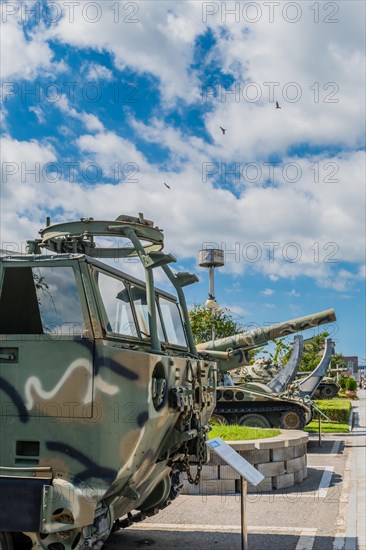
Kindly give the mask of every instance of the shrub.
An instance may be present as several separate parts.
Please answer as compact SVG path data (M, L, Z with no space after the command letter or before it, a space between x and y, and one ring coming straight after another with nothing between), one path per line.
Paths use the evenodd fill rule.
M357 389L357 383L355 379L351 377L349 377L346 382L346 389L350 391L356 391Z
M338 382L341 388L345 389L346 387L346 385L348 378L344 377L345 376L340 376Z
M351 409L351 404L349 400L337 399L333 399L331 400L319 400L315 401L315 405L332 421L347 423L348 421ZM316 411L314 411L313 419L317 419L318 415Z

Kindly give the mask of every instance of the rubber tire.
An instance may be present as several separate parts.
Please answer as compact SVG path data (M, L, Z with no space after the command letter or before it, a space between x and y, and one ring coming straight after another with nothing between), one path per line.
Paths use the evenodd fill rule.
M5 532L0 532L0 550L13 550L14 546L13 543L13 539L11 533Z
M229 421L222 415L214 413L211 417L209 421L209 425L214 426L212 425L217 424L221 426L224 425L229 425Z
M246 414L241 416L238 421L238 424L241 426L255 427L264 428L270 428L271 426L270 422L268 420L264 415L257 413L249 413L251 414Z
M280 429L291 429L302 430L305 426L305 419L298 411L292 410L288 410L281 413L280 424ZM296 420L295 418L296 415Z

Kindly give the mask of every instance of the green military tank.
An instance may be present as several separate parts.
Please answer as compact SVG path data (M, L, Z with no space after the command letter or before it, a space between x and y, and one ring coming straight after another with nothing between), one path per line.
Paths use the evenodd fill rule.
M323 378L315 392L314 397L321 399L331 399L335 397L338 393L340 389L340 385L331 377L323 377Z
M268 382L258 381L264 362L240 369L244 376L244 380L237 385L232 382L217 388L217 403L211 421L223 424L237 424L245 426L272 427L277 427L285 429L302 429L312 420L312 410L310 401L321 379L329 365L332 349L332 342L328 340L322 358L315 370L305 379L298 383L293 383L301 361L303 342L302 337L296 337L288 363ZM335 319L334 312L332 310L313 315L311 322L321 324L329 322ZM283 327L273 325L265 329L275 338L280 337ZM292 328L297 327L299 331L304 319L292 320ZM199 344L198 349L208 344L212 347L218 344L214 343ZM267 375L268 379L276 370L272 367ZM219 346L224 345L220 341ZM265 366L269 366L267 361Z
M182 470L191 482L198 483L200 470L207 458L205 442L216 400L217 373L248 364L247 350L276 337L332 320L333 312L327 312L276 325L276 331L249 331L217 345L218 349L197 350L192 336L183 288L198 279L187 272L174 273L168 265L176 259L163 251L163 232L141 214L137 217L119 216L115 221L98 221L84 218L77 222L50 224L49 218L39 238L28 242L27 254L0 257L0 439L0 550L12 550L16 542L21 549L48 550L100 550L111 532L160 511L180 492ZM138 258L144 268L145 282L110 266L107 260ZM173 288L173 294L157 289L154 283L156 269L161 269ZM107 247L106 240L119 237L120 246ZM197 466L197 476L191 476L189 463L193 460Z

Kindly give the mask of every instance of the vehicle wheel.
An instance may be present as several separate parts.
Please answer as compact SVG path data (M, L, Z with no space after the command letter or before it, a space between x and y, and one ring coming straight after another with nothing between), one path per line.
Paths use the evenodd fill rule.
M289 410L282 413L280 420L280 428L285 429L297 429L302 430L305 426L305 419L303 413L298 411L293 410Z
M327 387L322 388L320 393L320 397L324 399L330 399L334 397L338 392L339 391L335 388L327 386Z
M256 413L252 413L250 414L246 414L240 417L237 423L241 426L256 427L265 428L269 428L271 427L270 423L266 417L264 415Z
M13 541L11 533L5 532L0 532L0 550L13 550L14 546L13 545Z
M228 425L229 423L229 421L222 415L214 413L211 417L209 421L209 425L211 426L216 425Z

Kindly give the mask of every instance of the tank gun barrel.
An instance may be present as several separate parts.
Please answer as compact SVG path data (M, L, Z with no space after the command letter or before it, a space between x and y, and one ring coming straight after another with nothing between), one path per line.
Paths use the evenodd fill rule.
M331 309L315 313L283 322L270 325L242 332L231 336L202 343L197 345L197 351L207 351L212 350L221 351L241 349L247 351L266 344L271 340L324 324L332 322L336 320L334 309Z

